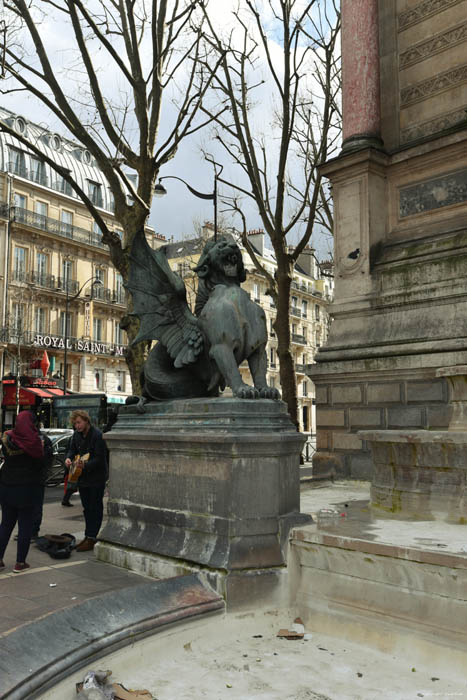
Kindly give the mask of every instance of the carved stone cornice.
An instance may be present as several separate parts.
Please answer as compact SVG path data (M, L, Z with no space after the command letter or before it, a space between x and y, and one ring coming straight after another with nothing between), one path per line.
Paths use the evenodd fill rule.
M415 24L419 23L427 18L463 1L464 0L424 0L414 7L401 12L398 17L398 30L402 31Z
M400 103L402 107L426 99L463 83L467 82L467 64L465 64L441 73L419 83L407 87L401 90Z
M467 21L444 32L437 34L429 39L412 46L401 54L399 60L400 69L403 69L428 58L467 40Z
M461 108L426 121L406 128L401 131L401 143L405 144L409 142L428 137L454 127L459 126L467 127L467 114L465 108Z

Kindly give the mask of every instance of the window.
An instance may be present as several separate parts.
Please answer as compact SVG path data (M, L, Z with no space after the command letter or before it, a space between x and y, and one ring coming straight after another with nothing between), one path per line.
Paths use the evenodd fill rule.
M302 335L305 342L306 342L307 338L307 328L304 324L302 327Z
M118 370L120 371L117 371L117 391L125 392L126 390L126 372L122 370Z
M296 296L292 296L291 299L293 309L298 307L298 298Z
M64 287L68 286L68 291L71 292L71 287L70 282L72 281L73 271L73 261L65 259L62 262L62 281Z
M253 293L254 301L259 302L260 300L260 289L258 284L254 282L253 287Z
M316 333L316 346L317 348L320 347L321 343L321 334L320 330L317 330Z
M115 301L119 303L125 303L125 290L123 284L123 279L121 273L115 272Z
M17 149L10 147L9 150L9 156L10 160L9 165L9 170L13 173L21 176L26 178L25 158L23 152Z
M91 242L91 243L95 244L99 244L101 242L102 236L102 231L96 221L93 221L92 227Z
M35 213L41 216L47 216L48 214L48 204L44 202L36 200L35 203L34 207Z
M61 224L60 229L61 233L63 233L71 238L73 231L73 213L66 210L62 210L60 217Z
M274 319L270 318L270 335L274 337L275 336L274 325L273 327Z
M124 331L121 329L118 321L115 321L115 323L114 342L119 345L124 344Z
M295 323L292 323L292 335L296 335L297 333L297 327Z
M14 252L14 279L21 281L25 281L26 270L27 250L21 247L15 247Z
M96 369L95 374L95 379L96 389L100 390L104 390L105 370L103 369Z
M101 184L88 180L88 191L89 197L93 204L101 208L103 204L102 197L102 188Z
M271 347L270 350L270 363L271 367L275 367L275 349Z
M12 330L17 332L21 332L23 328L24 321L25 315L25 305L22 303L18 303L16 302L12 304L12 317L11 321Z
M69 313L68 316L67 329L65 326L65 312L60 312L59 325L59 333L64 337L72 337L72 327L73 323L72 314Z
M30 170L30 179L35 182L43 185L47 185L47 180L45 170L45 165L42 161L37 158L31 156L30 161L31 165Z
M26 209L27 207L27 200L26 196L21 194L15 193L14 196L14 206L22 209Z
M302 300L302 315L305 319L307 316L307 307L308 303L306 300Z
M69 196L73 196L74 192L71 184L60 175L57 174L55 182L53 188L57 191L61 193Z
M320 319L320 306L317 304L315 304L315 320L319 321Z
M97 341L101 341L103 339L102 337L103 325L103 321L101 318L95 317L93 319L93 339Z
M46 328L46 316L47 312L46 308L42 307L36 307L34 317L34 329L36 333L45 333L47 329Z
M309 417L308 406L303 406L302 412L303 420L302 419L303 425L303 431L305 432L309 432Z
M37 277L36 282L43 283L47 274L48 261L48 257L46 253L40 252L36 252L36 273Z
M307 380L304 380L302 384L302 393L303 397L307 397L308 395L308 384Z

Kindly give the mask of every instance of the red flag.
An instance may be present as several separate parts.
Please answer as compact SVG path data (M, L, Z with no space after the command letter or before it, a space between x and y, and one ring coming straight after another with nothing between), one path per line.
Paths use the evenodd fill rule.
M43 377L46 377L50 366L49 357L48 359L47 351L44 351L40 364L41 370L42 368Z

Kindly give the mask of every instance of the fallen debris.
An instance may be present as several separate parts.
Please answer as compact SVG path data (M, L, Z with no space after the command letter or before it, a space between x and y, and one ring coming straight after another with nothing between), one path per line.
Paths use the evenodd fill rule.
M108 679L113 672L109 671L91 671L87 672L83 682L76 684L76 693L89 700L154 700L153 696L146 690L138 690L128 689L120 683L109 684Z
M139 690L127 689L121 684L114 683L112 687L115 693L115 700L153 700L153 696L146 690Z
M286 639L291 640L299 639L303 639L304 635L304 633L297 632L293 630L284 629L280 629L278 633L277 632L277 637Z

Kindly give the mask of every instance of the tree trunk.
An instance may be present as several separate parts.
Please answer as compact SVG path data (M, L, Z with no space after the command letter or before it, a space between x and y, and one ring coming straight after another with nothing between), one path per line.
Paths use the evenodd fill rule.
M291 272L278 270L277 283L278 294L277 295L277 313L274 325L278 341L278 353L280 369L280 379L282 391L282 397L287 405L289 414L293 423L299 429L296 379L293 356L291 349L290 313L289 306L290 292L292 277Z

